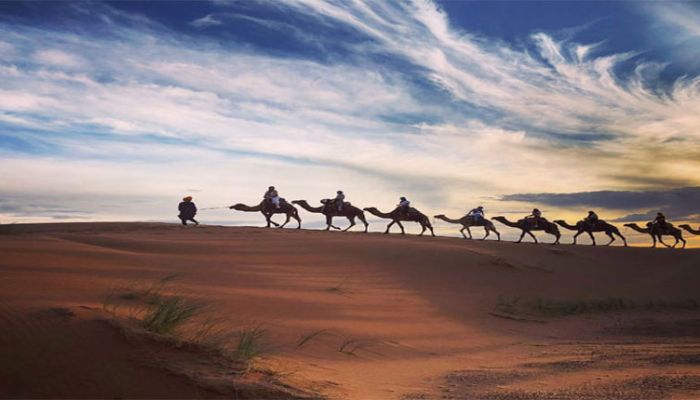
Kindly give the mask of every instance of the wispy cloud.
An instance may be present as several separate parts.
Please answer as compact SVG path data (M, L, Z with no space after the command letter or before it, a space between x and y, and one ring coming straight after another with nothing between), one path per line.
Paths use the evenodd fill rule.
M606 53L605 43L579 43L541 31L524 38L528 48L476 35L452 25L444 11L430 1L397 2L300 0L275 2L272 16L246 15L233 2L189 22L193 27L224 29L241 19L285 33L320 52L341 41L342 55L331 50L314 58L303 53L292 56L238 42L222 43L207 36L190 36L172 31L141 16L135 16L103 6L80 5L82 13L109 27L109 34L91 36L67 30L0 21L0 121L10 127L0 139L21 137L56 148L51 156L14 151L1 163L22 173L0 176L1 187L29 196L46 191L47 182L55 195L72 190L86 197L127 191L137 198L178 198L189 187L201 188L213 203L232 198L258 200L258 189L276 182L297 197L321 198L341 186L359 202L393 205L396 196L406 194L429 207L459 210L490 195L532 191L561 192L579 191L647 189L668 182L682 186L700 185L700 76L680 77L667 87L659 86L660 62L645 62L635 48L623 53ZM317 25L297 25L302 18ZM628 66L627 74L619 74L620 66Z
M221 25L223 24L223 22L216 18L211 14L209 14L205 16L194 20L190 22L190 25L200 28Z

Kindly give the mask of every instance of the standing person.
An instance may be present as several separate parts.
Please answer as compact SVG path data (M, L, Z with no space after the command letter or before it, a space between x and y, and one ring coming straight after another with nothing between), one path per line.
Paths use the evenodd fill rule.
M343 191L339 190L338 190L335 198L334 201L338 212L341 212L345 198Z
M195 223L195 225L200 225L194 218L197 212L196 205L192 201L192 196L183 197L183 201L179 203L178 209L180 213L178 216L181 219L182 225L187 225L187 221L191 221Z
M481 220L485 217L485 212L484 214L483 206L478 206L478 207L471 210L467 215L468 216L472 218L475 224L479 224Z
M270 202L278 209L280 208L280 198L278 193L274 186L270 186L267 191L264 195L264 199Z

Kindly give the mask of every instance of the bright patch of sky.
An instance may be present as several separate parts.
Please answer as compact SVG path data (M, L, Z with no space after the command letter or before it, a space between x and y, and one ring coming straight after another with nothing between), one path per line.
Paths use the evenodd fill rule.
M657 191L700 184L700 4L692 2L652 3L614 2L481 2L280 0L272 2L108 2L104 3L0 2L0 167L0 218L4 221L139 219L171 220L179 198L190 193L202 208L258 202L267 185L276 185L285 197L316 202L342 188L355 204L390 209L403 194L426 213L459 215L479 203L491 214L521 214L538 205L555 215L574 219L588 210L535 197L507 195L534 193L611 192ZM254 215L206 209L199 219L219 223L256 223ZM654 204L631 202L643 205L600 210L610 219L653 212ZM699 213L686 207L678 218L693 220ZM321 219L304 215L316 227Z

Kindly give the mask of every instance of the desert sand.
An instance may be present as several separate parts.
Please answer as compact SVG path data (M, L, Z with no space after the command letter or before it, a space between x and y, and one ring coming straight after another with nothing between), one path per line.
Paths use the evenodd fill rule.
M393 235L207 226L192 227L150 223L0 225L0 397L309 397L363 399L600 399L700 399L700 249L683 250L531 244ZM201 305L190 326L168 336L142 331L139 320L145 307L143 293L156 286L166 296L180 296ZM250 358L243 372L226 355L250 329L258 333L259 353ZM198 326L213 328L193 335Z

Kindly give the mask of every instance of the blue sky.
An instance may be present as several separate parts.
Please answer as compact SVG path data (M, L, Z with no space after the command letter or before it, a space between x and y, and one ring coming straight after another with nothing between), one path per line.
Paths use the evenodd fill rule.
M657 209L667 210L674 218L700 222L693 204L675 208L661 195L654 201L605 202L611 191L639 198L671 189L700 187L700 2L482 2L277 0L273 1L149 2L0 2L0 166L0 219L6 221L128 219L170 220L172 204L188 193L204 208L239 202L256 203L267 185L276 184L287 198L321 199L341 188L359 205L389 208L404 194L427 213L459 214L480 202L492 214L521 213L539 205L552 214L575 217L595 205L609 219L643 218ZM211 210L204 220L244 223L256 220L254 216ZM580 203L560 202L560 193L583 193Z

